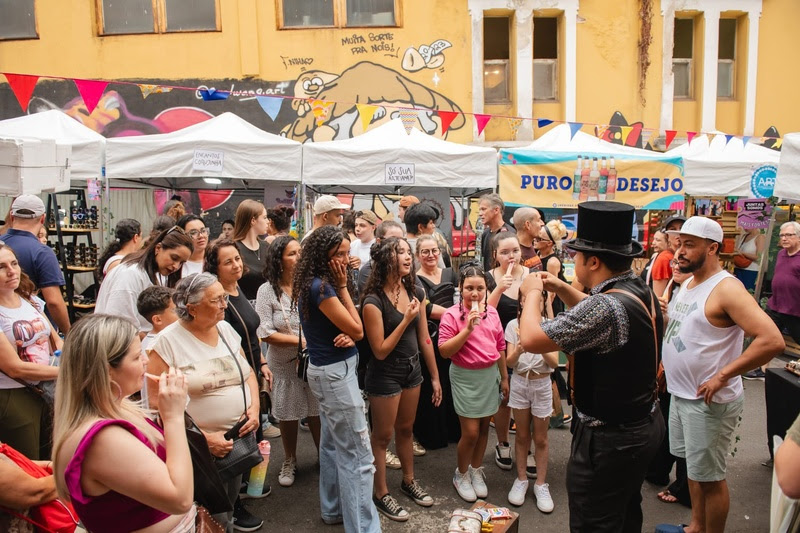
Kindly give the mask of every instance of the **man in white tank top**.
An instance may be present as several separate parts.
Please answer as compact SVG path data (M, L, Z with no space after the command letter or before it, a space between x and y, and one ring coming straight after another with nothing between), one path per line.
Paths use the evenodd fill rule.
M721 226L711 218L690 217L680 230L667 232L678 237L679 245L675 255L679 269L694 276L683 283L678 293L670 303L667 312L669 321L664 336L662 354L669 392L673 395L669 423L670 447L673 455L686 458L692 504L692 521L684 532L723 532L729 508L729 493L725 479L726 459L732 436L743 407L742 374L767 362L785 349L784 342L777 328L739 281L720 266L719 255L723 234ZM744 334L753 338L753 343L742 353Z

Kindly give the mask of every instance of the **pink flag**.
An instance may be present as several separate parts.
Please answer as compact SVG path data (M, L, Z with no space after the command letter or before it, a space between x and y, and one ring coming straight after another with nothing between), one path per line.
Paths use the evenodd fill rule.
M91 114L95 108L107 86L108 82L104 81L73 79L74 82L87 108L87 112Z
M696 136L697 132L689 131L687 131L687 142L690 143L693 139Z
M6 74L5 75L11 89L18 101L23 111L27 112L28 105L34 89L39 77L32 75Z
M492 117L486 114L473 114L476 122L478 135L481 135L486 125Z

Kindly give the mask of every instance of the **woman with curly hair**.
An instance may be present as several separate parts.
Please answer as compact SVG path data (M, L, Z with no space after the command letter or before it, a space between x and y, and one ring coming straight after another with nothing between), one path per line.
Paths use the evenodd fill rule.
M130 253L138 251L141 247L142 240L141 229L141 223L134 219L124 219L116 224L115 231L115 240L108 245L101 255L97 263L97 277L101 280L113 269L118 266L124 257Z
M268 365L273 371L272 412L280 422L281 436L285 457L278 479L280 485L287 487L294 483L297 466L296 454L299 420L306 417L314 441L318 449L320 433L319 406L308 385L297 374L297 356L298 346L301 341L297 308L292 305L292 280L300 254L300 243L291 236L277 236L267 251L267 258L264 276L267 280L259 289L255 307L261 322L257 330L258 335L268 346L266 357Z
M376 509L371 500L374 468L369 432L364 411L364 404L357 382L358 355L354 342L363 338L362 322L350 295L352 290L347 271L350 242L346 234L335 226L324 226L309 234L304 241L302 254L296 267L292 289L292 305L297 305L309 354L308 383L320 406L321 429L320 442L320 504L322 519L326 524L344 523L345 531L378 532L381 528Z
M373 499L378 511L394 521L407 521L410 515L389 492L386 479L385 452L395 430L397 454L400 458L403 474L400 490L417 504L426 507L433 505L433 500L414 477L413 460L412 433L422 381L420 351L424 357L431 379L433 391L431 401L435 406L441 403L441 390L437 368L429 334L425 307L420 303L425 300L425 292L415 285L414 259L406 239L390 238L383 241L372 253L373 269L364 292L361 306L367 337L374 357L368 363L365 385L372 412L372 444L376 468Z
M295 212L295 208L290 205L284 205L282 204L272 208L267 209L267 215L268 223L267 232L268 236L265 238L265 242L271 244L276 237L289 235L289 230L291 226L292 218Z

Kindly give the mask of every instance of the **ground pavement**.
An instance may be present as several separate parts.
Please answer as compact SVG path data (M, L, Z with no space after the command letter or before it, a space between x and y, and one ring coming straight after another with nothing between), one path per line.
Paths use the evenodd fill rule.
M731 503L726 532L751 532L768 531L770 493L772 470L761 465L767 458L764 383L760 381L745 381L745 408L742 423L735 433L739 438L734 456L728 457L728 478L731 496ZM279 439L272 439L272 451L268 479L272 486L272 494L264 499L246 501L250 511L266 519L262 531L313 532L341 533L345 529L341 526L327 526L322 523L319 513L318 476L313 443L309 432L301 430L299 440L299 468L295 483L290 489L279 486L277 478L284 455ZM398 470L388 470L389 487L395 497L412 514L406 523L396 523L381 516L382 528L385 532L441 533L446 530L450 514L454 509L471 506L458 497L452 484L456 447L452 444L446 448L428 451L426 456L415 458L415 472L436 502L433 507L423 508L416 505L399 491L402 473ZM568 531L568 512L565 476L571 435L567 429L550 430L550 467L548 479L555 504L555 511L546 515L537 510L530 486L525 504L515 510L520 513L520 531ZM687 523L690 518L690 510L678 504L666 504L657 500L656 495L661 488L645 483L642 491L644 520L643 532L652 532L658 523ZM515 478L511 471L502 471L495 465L493 455L496 439L494 430L490 429L489 444L484 461L489 491L488 501L508 507L507 494ZM784 364L776 360L775 365Z

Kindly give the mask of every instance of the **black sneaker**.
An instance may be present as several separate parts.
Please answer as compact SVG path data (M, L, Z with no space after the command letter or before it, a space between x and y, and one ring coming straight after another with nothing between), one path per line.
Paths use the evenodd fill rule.
M269 496L271 493L271 486L266 482L263 487L260 495L252 496L247 493L248 486L248 482L242 482L242 485L240 486L239 499L243 500L248 499L260 499Z
M233 517L233 529L238 531L251 532L260 529L263 525L263 520L251 514L244 506L239 497L234 504Z
M742 375L742 378L746 380L757 380L764 381L766 374L761 368L757 368L753 370L746 373Z
M379 499L373 495L373 501L378 511L390 519L395 521L402 522L408 521L409 513L401 506L399 504L394 497L393 497L388 493Z
M409 485L402 480L400 488L401 492L410 498L419 505L425 507L429 507L433 505L433 499L422 487L417 479L413 479Z

